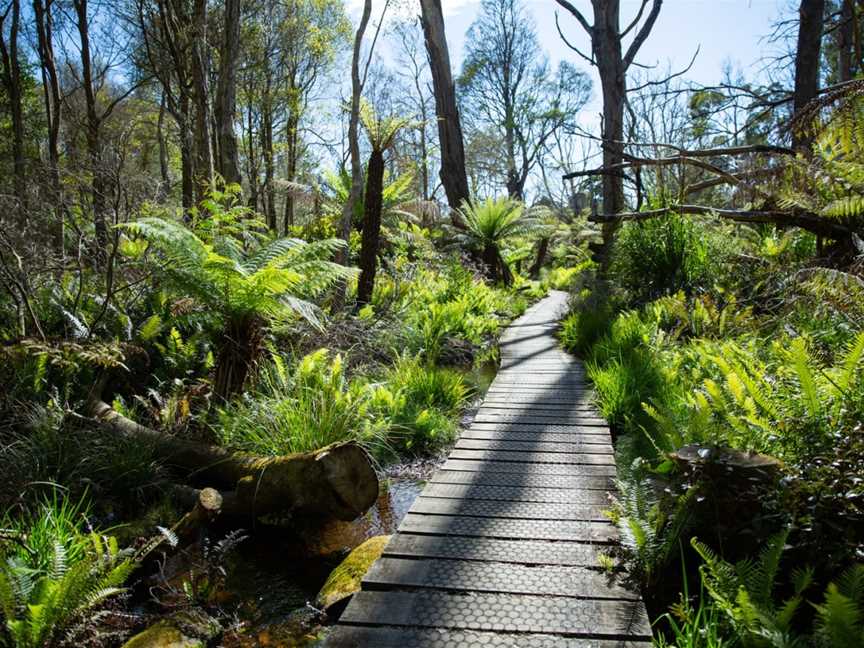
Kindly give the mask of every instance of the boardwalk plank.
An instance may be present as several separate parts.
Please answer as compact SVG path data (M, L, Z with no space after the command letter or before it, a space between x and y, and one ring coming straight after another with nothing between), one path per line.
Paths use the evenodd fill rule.
M598 465L615 466L614 456L610 454L549 452L538 450L515 451L494 449L457 449L452 450L449 456L453 459L479 460L486 461L526 462L534 464L563 464L586 465Z
M436 559L409 559L390 557L383 557L377 561L363 580L364 589L420 588L453 591L543 595L568 597L622 600L638 600L639 596L612 581L602 572L581 567L550 565L527 567L523 565Z
M498 633L427 628L421 629L410 628L347 626L337 627L328 638L326 645L331 648L650 648L650 643L631 641L603 640L547 635Z
M408 512L418 514L503 518L559 520L581 520L608 521L608 516L603 512L610 508L608 502L593 503L585 502L563 503L549 503L507 500L465 500L419 496Z
M524 476L533 475L577 475L616 476L615 465L562 464L491 461L463 459L448 459L442 467L447 470L455 470L491 473L499 472L516 474Z
M600 543L612 543L616 538L615 526L608 522L573 520L548 520L432 515L408 513L399 528L400 532L408 533L440 535L444 534L492 538L542 540L557 540Z
M586 441L577 437L573 440L563 441L523 440L512 440L509 434L499 439L468 438L462 437L456 442L455 448L467 450L505 450L515 452L527 452L562 453L571 454L576 453L610 455L614 454L614 450L610 444L603 442L602 438L593 437Z
M610 498L604 489L588 489L570 490L551 488L533 488L521 486L502 486L432 482L427 485L422 494L423 498L432 498L474 500L503 500L527 502L542 502L572 504L610 505Z
M599 554L603 552L604 546L573 542L559 542L535 540L510 540L442 535L414 535L406 533L394 535L384 550L384 555L401 557L454 559L509 563L544 565L552 564L578 566L595 567L599 565Z
M545 488L561 490L582 490L582 489L607 491L614 488L613 475L529 475L517 473L489 473L470 471L442 469L436 472L431 479L431 483L463 484L485 486L503 486L521 488Z
M382 625L417 627L434 627L473 630L498 630L510 632L542 633L601 638L615 638L650 637L650 628L641 602L491 594L455 594L439 592L371 592L361 591L353 599L341 617L343 623L365 624L372 617Z

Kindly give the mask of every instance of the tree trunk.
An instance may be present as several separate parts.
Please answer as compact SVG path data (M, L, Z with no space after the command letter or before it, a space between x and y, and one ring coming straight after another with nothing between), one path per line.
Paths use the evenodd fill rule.
M594 12L593 45L602 86L603 106L602 142L604 167L610 167L623 162L624 106L626 95L626 70L623 63L619 24L619 2L609 2L594 0ZM603 174L602 187L603 213L614 214L624 209L623 175L612 172ZM595 250L595 258L600 264L603 271L608 267L610 251L618 223L613 221L602 225L602 243L600 248Z
M257 212L259 200L258 177L259 168L255 148L253 116L253 111L251 103L248 107L247 120L247 173L249 188L249 196L248 205L250 209Z
M358 282L357 304L360 306L370 303L372 298L377 267L377 260L380 244L380 234L383 197L383 181L385 165L383 151L373 150L368 163L364 207L364 218L362 236L362 241L359 264L361 272Z
M39 55L42 80L46 119L48 130L48 161L51 190L50 203L54 207L56 223L52 226L55 249L62 254L64 250L64 232L65 216L60 179L59 133L60 129L60 97L59 80L53 48L53 19L52 8L53 0L34 0L33 4L37 35L37 47Z
M326 519L353 520L367 511L378 498L379 482L368 454L355 443L337 443L313 452L271 457L260 457L236 454L222 448L199 444L141 426L117 413L97 395L88 405L88 414L117 434L151 442L159 455L167 459L171 466L185 471L197 482L231 490L222 493L224 513L243 513L253 517L271 514L302 514Z
M261 118L261 147L264 165L264 191L266 220L269 228L275 232L278 228L276 209L274 153L273 148L273 114L269 92L269 80L267 94L263 102Z
M811 100L817 96L819 87L820 57L825 0L802 0L799 9L799 25L795 63L795 76L793 102L795 115L799 115ZM793 148L804 150L808 149L812 141L809 124L796 124L792 134Z
M220 61L215 113L218 141L218 170L226 183L240 183L241 179L239 167L237 142L235 137L234 124L236 108L236 76L240 46L241 0L226 0L224 16L224 35Z
M299 115L292 109L287 120L286 127L286 136L287 140L286 155L286 179L290 182L296 182L297 178L297 174L299 150ZM286 192L285 205L283 216L284 230L287 232L289 228L295 224L295 199L293 189L289 186Z
M224 402L243 391L249 371L254 365L259 355L261 342L260 327L257 321L248 317L232 322L228 322L222 336L221 346L218 352L214 369L213 391L214 395L219 401Z
M207 0L195 0L194 7L192 49L191 54L195 109L196 185L196 202L201 203L212 186L214 174L214 164L212 146L209 79L209 58L207 48Z
M538 241L536 255L533 263L529 270L529 275L531 279L539 279L540 271L545 261L547 255L551 237L545 236Z
M169 167L168 148L164 128L164 124L166 108L166 99L163 91L160 101L160 109L157 124L157 135L159 152L160 174L161 180L159 190L159 196L162 201L170 195L171 189L171 184L169 172Z
M852 79L853 75L852 68L855 28L856 30L854 0L841 0L842 4L841 10L840 21L837 31L838 76L837 81L841 83Z
M451 217L455 226L465 228L457 210L471 198L466 170L465 156L463 138L450 62L441 3L441 0L421 0L421 18L434 89L441 156L441 167L440 176L451 210Z
M3 71L2 78L11 117L12 129L13 187L19 213L25 215L27 208L27 196L26 163L24 149L23 95L18 42L20 27L20 0L12 0L8 44L6 40L5 29L6 16L0 17L0 54L2 54Z
M107 198L105 194L107 186L101 148L101 120L97 108L97 99L93 76L93 62L90 49L88 7L88 0L73 0L76 18L76 25L80 41L81 73L86 109L85 135L91 179L91 203L96 241L96 262L101 263L106 259L108 240L108 226L106 216Z
M190 102L187 96L183 95L180 99L180 110L181 114L178 120L178 126L180 133L181 165L182 203L184 213L187 218L191 215L191 211L195 205L195 197L196 193L195 186L195 143L191 123Z
M362 198L363 173L359 145L359 122L360 104L363 87L360 72L360 61L363 38L371 15L371 0L365 0L363 11L355 36L353 49L351 70L352 92L348 128L348 139L351 175L351 184L348 199L343 207L341 218L341 237L347 244L350 240L355 208ZM344 265L348 264L349 246L338 252L337 261Z

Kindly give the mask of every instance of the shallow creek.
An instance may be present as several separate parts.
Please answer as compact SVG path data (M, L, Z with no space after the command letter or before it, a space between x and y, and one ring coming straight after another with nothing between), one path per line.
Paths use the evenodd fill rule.
M226 633L221 644L227 648L243 648L255 646L315 646L321 636L320 615L310 605L329 574L349 551L370 537L394 533L431 474L447 454L443 452L439 457L387 467L382 482L382 489L376 504L363 516L351 522L334 522L313 533L304 533L300 538L295 530L273 526L262 526L250 530L249 538L240 545L228 561L228 575L223 603L225 609L234 611L240 629ZM495 363L487 363L466 373L466 379L476 388L474 405L479 403L495 376ZM462 422L463 426L469 425L477 407L469 407Z

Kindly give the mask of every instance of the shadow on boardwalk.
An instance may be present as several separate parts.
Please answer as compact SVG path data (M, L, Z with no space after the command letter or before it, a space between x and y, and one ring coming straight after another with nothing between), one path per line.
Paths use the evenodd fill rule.
M567 294L554 292L510 326L502 339L502 366L470 428L463 433L444 465L430 480L383 554L364 579L363 590L354 597L325 645L330 648L456 648L478 646L533 648L647 646L650 629L640 596L599 571L597 554L615 540L615 529L604 515L616 470L608 427L593 409L581 364L559 349L554 334Z

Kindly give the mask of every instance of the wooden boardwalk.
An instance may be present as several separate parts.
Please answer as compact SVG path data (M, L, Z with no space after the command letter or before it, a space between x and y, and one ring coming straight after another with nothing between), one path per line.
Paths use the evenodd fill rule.
M355 595L325 643L328 648L479 648L650 647L650 628L644 606L637 593L611 580L598 566L597 554L616 539L615 528L604 515L615 469L609 429L592 407L580 363L559 349L554 333L566 301L566 293L554 292L510 326L502 339L502 366L469 430L464 432L447 460L423 490L383 553L365 577L362 591Z

